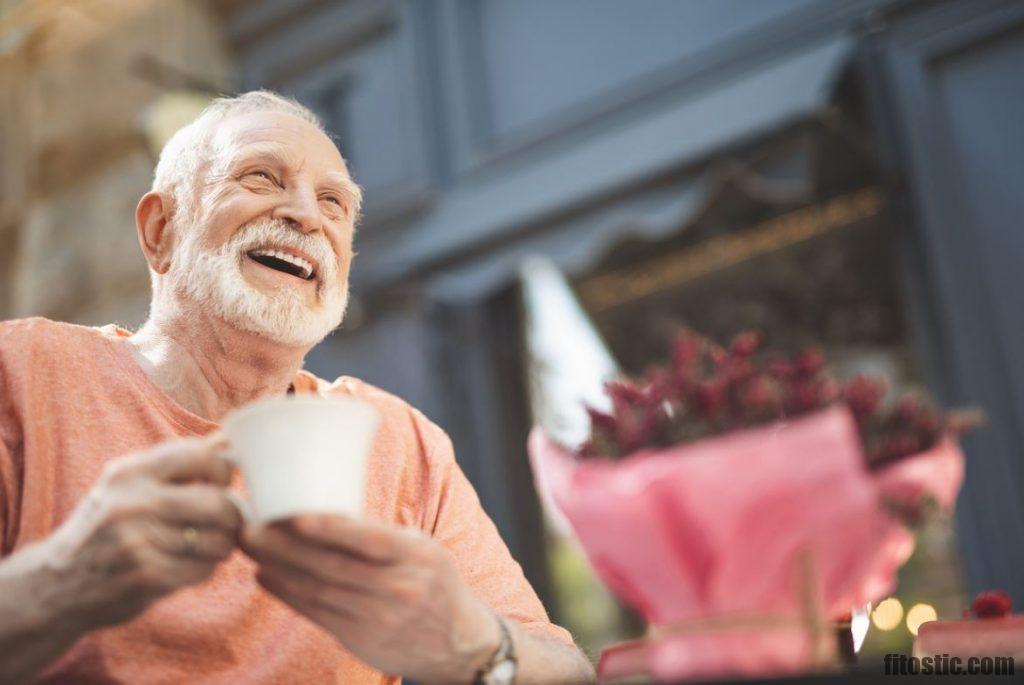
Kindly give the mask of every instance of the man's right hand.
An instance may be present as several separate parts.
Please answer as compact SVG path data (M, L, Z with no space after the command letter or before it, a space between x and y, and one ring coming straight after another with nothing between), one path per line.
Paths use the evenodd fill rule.
M151 602L179 588L205 580L236 547L243 520L225 489L231 478L231 465L217 454L224 445L216 438L177 440L109 462L100 479L67 520L43 543L50 587L55 603L64 607L63 615L87 630L124 621L143 611Z

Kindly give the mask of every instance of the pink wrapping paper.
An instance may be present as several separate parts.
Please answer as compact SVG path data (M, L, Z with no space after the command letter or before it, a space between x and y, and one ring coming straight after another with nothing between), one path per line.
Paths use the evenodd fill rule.
M913 506L924 497L932 497L942 511L952 511L963 482L965 468L963 455L955 440L947 437L928 450L902 459L871 474L882 498ZM877 562L860 581L860 594L866 602L881 598L890 592L896 572L913 551L914 541L910 534L901 528L902 535L894 534L878 541Z
M607 664L646 662L644 673L659 678L759 675L800 671L812 666L812 639L801 626L806 607L797 566L800 555L810 553L815 571L812 592L827 619L892 591L896 571L913 550L912 536L879 506L881 486L866 469L855 424L845 408L835 407L785 423L732 433L677 447L639 453L621 461L595 460L579 461L535 428L528 445L539 488L545 489L572 525L595 570L611 589L657 627L712 617L761 615L791 619L794 627L762 630L728 629L670 637L629 650L609 650ZM914 478L901 469L884 481L903 493ZM616 676L613 668L602 666L602 677Z
M947 437L928 450L902 459L877 471L875 476L879 486L886 497L909 503L913 503L923 496L933 497L941 509L949 511L953 508L964 478L964 457L956 441Z

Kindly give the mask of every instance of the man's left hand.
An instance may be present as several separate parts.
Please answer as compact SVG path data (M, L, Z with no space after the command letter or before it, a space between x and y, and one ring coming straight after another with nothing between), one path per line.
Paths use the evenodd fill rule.
M494 616L462 580L446 548L418 531L343 516L304 516L264 526L248 527L242 535L242 548L261 565L256 578L263 587L302 614L328 630L354 655L380 670L425 682L468 683L489 659L500 643L500 632Z

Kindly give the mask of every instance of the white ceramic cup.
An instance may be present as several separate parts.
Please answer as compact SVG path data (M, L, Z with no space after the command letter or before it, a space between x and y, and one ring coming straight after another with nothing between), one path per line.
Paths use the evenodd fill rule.
M233 412L223 420L223 429L230 443L231 456L241 470L250 494L244 513L248 519L258 523L304 514L318 513L357 516L362 515L366 475L366 464L379 420L377 409L365 401L347 397L326 398L312 395L291 395L254 402Z

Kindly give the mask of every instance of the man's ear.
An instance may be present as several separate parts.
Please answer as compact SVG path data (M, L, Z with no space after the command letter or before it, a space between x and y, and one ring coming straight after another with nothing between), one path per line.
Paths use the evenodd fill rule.
M174 230L169 227L169 221L173 207L173 201L167 194L152 191L145 194L140 200L136 209L136 225L141 249L151 269L157 273L164 274L169 269Z

